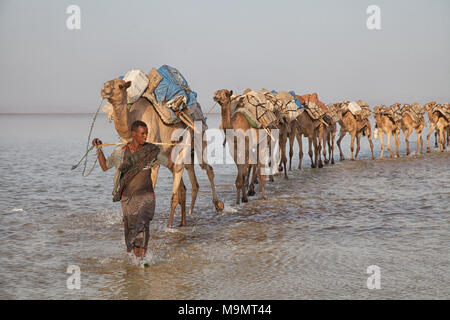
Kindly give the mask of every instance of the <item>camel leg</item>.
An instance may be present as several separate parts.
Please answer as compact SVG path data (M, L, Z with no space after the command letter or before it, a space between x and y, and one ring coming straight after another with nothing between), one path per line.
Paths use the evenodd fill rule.
M269 167L272 167L272 149L271 144L270 142L268 147L269 153ZM274 180L272 172L271 173L269 176L269 180L270 182L274 182Z
M199 189L199 186L198 181L196 177L194 166L193 164L187 164L186 163L185 168L187 172L191 183L192 189L190 208L189 209L188 214L191 215L195 204Z
M409 155L410 153L409 142L409 138L413 130L413 128L412 127L408 127L410 128L406 128L408 129L403 131L405 138L406 150L406 154ZM419 140L418 141L419 143Z
M265 200L265 182L266 176L262 173L265 173L261 171L264 170L264 166L262 165L259 166L260 180L261 196L260 200Z
M438 132L436 129L435 134L435 148L439 147L438 146Z
M398 158L400 157L399 152L400 136L400 129L397 129L394 133L395 152L396 157Z
M245 169L246 169L244 164L238 164L237 167L238 171L237 176L235 183L236 187L236 205L239 205L240 203L240 196L242 189L243 191L244 183L244 173ZM244 195L242 197L244 200Z
M418 128L415 129L415 130L418 137L417 141L416 152L415 154L417 155L422 153L422 144L423 146L422 139L422 128L420 127Z
M217 198L214 179L214 171L211 165L208 164L206 155L207 143L203 138L202 141L202 149L196 148L197 156L198 159L202 159L202 163L200 165L201 169L206 171L210 184L212 195L212 201L215 207L216 211L220 212L224 209L224 205L222 201ZM193 160L192 163L194 163Z
M159 171L160 165L158 163L154 163L156 164L151 168L151 176L153 187L154 192L156 189L156 185Z
M439 129L439 148L441 152L443 152L445 148L445 135L444 128L442 127L437 128Z
M323 168L322 155L321 156L322 148L322 142L324 133L324 129L323 125L320 125L318 129L317 138L317 150L318 162L318 166L319 168Z
M349 134L351 134L351 141L350 145L351 155L351 159L349 160L355 160L354 157L354 145L356 134L357 133L353 132Z
M326 149L327 143L329 147L328 140L329 132L325 130L323 131L325 131L322 136L322 144L323 146L322 153L324 160L324 164L328 164L329 162L327 158L327 153Z
M374 160L375 159L374 154L373 148L373 144L371 136L372 135L370 126L369 126L365 129L367 130L366 133L367 138L369 142L370 150L371 148L372 160Z
M296 135L297 134L293 131L296 129L292 128L290 133L288 137L289 139L289 171L292 171L292 163L293 151L293 147Z
M257 177L257 166L253 164L249 166L249 174L250 176L250 171L253 167L251 180L250 182L249 187L247 194L249 196L254 196L256 193L254 189L254 185Z
M316 168L317 166L317 156L318 155L314 154L314 160L313 157L313 146L314 148L315 153L317 149L317 143L315 137L308 137L309 146L309 150L308 153L310 157L311 161L311 168Z
M297 133L296 137L299 147L299 162L298 169L302 169L303 150L302 139L302 135L301 133ZM312 150L308 151L311 152L311 151ZM311 158L311 155L310 156Z
M333 130L331 133L331 155L330 153L331 159L331 164L335 164L334 157L335 142L336 130Z
M346 131L345 131L341 128L339 135L339 137L337 141L337 144L339 149L340 155L340 159L341 161L345 160L345 159L341 146L341 142L344 137L346 133Z
M450 123L447 128L447 147L450 143Z
M183 179L181 179L180 182L179 190L178 191L179 195L178 197L179 199L178 204L180 205L181 213L181 220L179 226L180 227L185 226L187 225L186 218L186 188L184 184Z
M381 150L380 158L382 161L384 153L385 149L384 140L383 133L380 129L379 131L379 136L380 138Z
M387 134L387 149L389 153L389 157L392 158L393 158L393 154L390 147L390 141L392 133L390 130Z
M431 152L430 147L430 136L433 132L435 129L435 125L434 123L430 123L430 126L429 131L427 135L427 153L430 153Z
M287 138L286 134L282 134L281 136L280 134L280 140L279 140L281 152L280 167L282 163L283 164L284 170L284 178L287 179L288 179L287 172L287 165L286 148ZM282 169L281 167L281 169L280 172Z
M356 146L357 144L356 148L355 159L356 160L360 150L360 148L361 134L363 133L359 132L356 135Z
M180 192L178 192L181 184L183 171L184 169L184 165L182 164L175 164L173 170L173 187L171 199L171 209L169 217L168 225L167 225L170 229L172 226L175 209L180 199Z
M422 127L419 131L420 145L420 153L424 153L422 152L423 150L423 140L422 133L423 129Z

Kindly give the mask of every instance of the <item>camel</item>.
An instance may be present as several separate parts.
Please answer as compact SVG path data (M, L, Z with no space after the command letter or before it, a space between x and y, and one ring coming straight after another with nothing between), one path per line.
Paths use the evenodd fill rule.
M351 160L356 160L360 149L360 143L361 135L367 136L371 150L372 155L372 159L374 159L373 146L371 135L371 125L369 119L362 120L354 116L348 109L343 112L343 107L349 103L348 101L343 101L345 102L335 104L336 109L337 113L338 122L340 126L340 130L339 137L337 143L340 153L340 161L345 160L344 154L343 154L341 146L341 141L345 136L348 131L351 137L350 151L351 149ZM354 144L355 136L357 141L357 146L356 150L355 157L353 157L354 148Z
M176 130L184 130L187 126L181 122L169 126L164 123L153 106L147 99L142 97L137 101L128 110L126 89L131 85L130 81L126 82L117 78L105 83L101 91L102 98L107 99L113 108L113 119L116 130L120 137L125 141L129 141L131 137L130 126L136 120L141 120L146 123L149 129L149 133L147 139L148 142L167 143L161 147L162 151L167 157L171 157L174 147L171 143L173 138L176 134ZM185 209L186 197L186 193L182 177L184 167L187 170L192 187L192 196L189 210L189 214L192 214L199 188L198 182L195 174L193 162L186 164L182 162L185 150L183 150L175 156L172 172L173 176L173 185L171 201L171 209L168 223L168 227L172 227L175 208L179 203L181 208L181 221L180 226L186 226L186 213ZM223 205L222 201L218 200L215 190L214 179L214 172L211 166L207 164L206 159L202 158L201 168L206 170L211 186L213 203L217 211L223 210ZM153 188L155 188L157 180L159 165L155 165L152 169L151 173ZM206 147L206 142L202 138L202 143L204 150ZM191 154L192 152L193 144L191 144Z
M323 152L324 160L325 164L332 163L330 164L335 164L334 157L334 146L337 129L336 121L337 117L337 110L336 106L332 104L328 104L327 107L328 112L327 113L327 117L325 117L325 121L327 122L328 126L324 127L323 142L324 147ZM328 150L328 160L327 157L326 146L327 144Z
M236 132L239 130L248 136L245 137L245 146L244 155L245 159L244 163L239 163L238 158L238 151L241 156L243 151L238 149L237 137L234 137L234 143L228 145L233 156L234 161L237 167L238 173L235 181L236 191L236 205L239 205L242 197L242 202L248 202L248 199L246 191L246 182L249 175L250 169L253 165L249 163L250 157L249 153L250 137L254 137L258 142L260 137L258 130L252 127L249 123L245 115L240 112L232 112L231 107L231 103L233 92L226 89L216 90L213 98L221 107L221 127L223 130L232 129ZM261 200L266 199L264 194L265 188L265 182L266 176L262 172L263 165L258 162L259 174L260 178Z
M323 123L319 120L313 120L305 110L303 109L295 119L290 122L289 135L288 134L290 148L289 153L289 170L292 170L293 147L295 139L297 140L299 147L299 162L298 169L302 169L303 150L302 141L302 135L308 138L309 146L308 154L311 161L311 168L315 168L317 167L322 168L323 164L320 156L321 146L321 142L323 135ZM296 98L303 103L305 101L304 96L296 95ZM313 145L314 147L314 160L313 157Z
M441 152L443 152L445 148L445 139L446 131L448 131L447 127L449 126L449 121L448 117L437 110L433 110L437 103L434 101L429 103L425 104L424 108L428 115L429 120L430 124L430 128L427 137L427 153L431 152L430 151L430 136L435 129L438 133L438 142Z
M390 159L394 156L390 148L390 140L392 135L394 137L395 149L395 153L398 158L399 156L399 141L400 127L400 123L395 121L388 112L388 108L384 106L374 107L377 134L379 135L381 143L381 150L380 159L383 159L384 149L383 137L383 133L387 135L387 150L388 148Z
M409 110L412 107L409 105L404 105L402 109L401 129L402 129L405 139L406 149L406 154L408 155L410 154L409 141L409 137L414 129L418 136L416 151L416 155L422 153L423 146L423 142L422 131L426 124L422 113L421 118L416 121L412 116ZM412 104L419 107L421 106L417 104ZM420 144L420 149L418 148Z

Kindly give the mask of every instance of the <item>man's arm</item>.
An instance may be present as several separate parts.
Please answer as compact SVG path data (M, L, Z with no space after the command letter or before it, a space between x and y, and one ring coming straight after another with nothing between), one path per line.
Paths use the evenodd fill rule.
M104 172L105 171L107 170L111 167L108 167L106 163L106 159L101 148L101 146L98 151L98 159L100 166ZM92 142L92 143L94 146L98 146L102 144L102 142L97 138L95 138Z

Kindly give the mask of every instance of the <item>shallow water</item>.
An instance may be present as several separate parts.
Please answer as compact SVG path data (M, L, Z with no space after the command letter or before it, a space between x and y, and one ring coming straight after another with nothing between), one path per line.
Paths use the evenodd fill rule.
M161 169L156 192L157 201L155 217L151 224L150 254L146 259L150 266L146 268L139 266L125 251L120 205L111 202L113 171L103 172L97 167L89 177L81 178L80 169L71 172L70 168L83 155L92 115L0 115L0 170L1 174L0 187L3 196L0 200L0 299L330 299L334 298L421 299L450 298L450 252L448 245L450 238L450 154L435 151L430 154L405 156L405 146L402 136L399 159L371 160L367 140L362 139L359 161L338 161L338 148L335 152L336 164L317 169L310 169L305 140L303 170L293 169L287 181L280 176L266 184L266 201L257 201L259 194L247 203L236 206L234 183L236 172L235 165L214 165L217 193L225 203L225 211L216 213L212 204L207 176L200 168L196 168L200 189L194 214L188 217L188 227L166 229L171 188L171 177L166 169ZM118 141L114 128L104 116L99 116L93 134L106 142ZM66 285L68 265L79 265L81 272L81 290L69 290ZM381 290L368 290L366 283L369 276L366 271L371 264L381 268ZM209 128L219 127L219 115L208 115ZM349 156L349 140L347 136L343 141L345 156ZM379 140L374 140L375 156L379 155ZM299 153L295 151L293 168L297 168ZM414 152L417 137L413 134L411 146ZM176 224L180 217L177 209Z

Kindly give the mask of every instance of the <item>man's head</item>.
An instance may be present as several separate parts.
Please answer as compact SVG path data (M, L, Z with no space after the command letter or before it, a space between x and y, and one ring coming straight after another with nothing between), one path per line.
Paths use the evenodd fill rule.
M137 142L138 144L142 145L146 142L148 134L148 130L147 126L143 121L137 120L132 123L131 128L131 133L133 140Z

